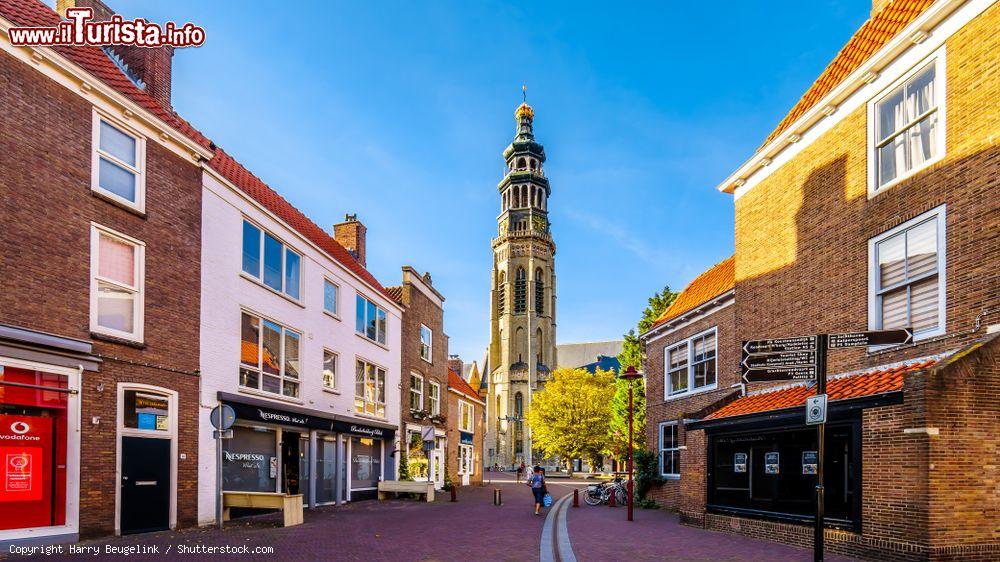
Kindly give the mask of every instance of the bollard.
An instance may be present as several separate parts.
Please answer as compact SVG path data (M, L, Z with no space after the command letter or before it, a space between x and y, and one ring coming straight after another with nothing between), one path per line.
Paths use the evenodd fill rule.
M573 494L573 502L572 507L579 507L579 489L575 488L574 487Z
M451 486L450 494L451 496L450 501L453 502L457 502L457 487L454 485Z
M616 507L616 493L614 489L612 488L609 498L609 499L608 503L609 507Z
M502 506L502 496L501 489L496 488L494 489L493 504L496 506Z

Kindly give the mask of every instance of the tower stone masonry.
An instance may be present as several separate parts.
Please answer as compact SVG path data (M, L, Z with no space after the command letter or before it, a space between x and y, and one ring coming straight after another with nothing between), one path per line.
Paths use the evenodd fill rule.
M529 464L541 462L540 455L532 452L530 429L526 419L533 394L542 389L556 363L556 278L554 265L555 245L550 231L548 204L551 188L544 172L545 148L535 140L533 130L534 109L524 102L515 110L516 133L512 142L503 152L507 172L497 186L501 203L497 237L492 240L493 258L491 281L490 345L488 352L488 372L483 374L487 388L487 463L508 466L522 462Z

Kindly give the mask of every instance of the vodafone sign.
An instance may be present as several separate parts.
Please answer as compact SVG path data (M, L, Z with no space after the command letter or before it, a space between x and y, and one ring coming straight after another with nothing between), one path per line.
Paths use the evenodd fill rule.
M0 415L0 502L18 502L37 501L43 499L44 481L51 477L46 469L51 460L46 459L46 450L51 450L52 428L52 419L47 417Z

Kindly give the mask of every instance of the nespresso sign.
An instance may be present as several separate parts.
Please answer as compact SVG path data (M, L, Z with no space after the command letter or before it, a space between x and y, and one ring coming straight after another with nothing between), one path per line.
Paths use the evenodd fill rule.
M360 435L378 439L390 439L394 434L394 430L358 423L332 419L259 406L226 401L234 409L238 420L274 424L294 427Z

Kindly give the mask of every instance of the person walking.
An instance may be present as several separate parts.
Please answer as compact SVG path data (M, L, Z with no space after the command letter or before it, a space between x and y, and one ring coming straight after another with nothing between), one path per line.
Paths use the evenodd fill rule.
M535 516L540 515L540 510L544 502L545 495L547 494L547 489L545 483L545 477L542 468L536 465L533 470L533 474L527 479L527 484L531 489L534 496L535 503L534 512Z
M517 467L516 474L516 482L518 483L521 481L524 476L525 468L525 463L522 461L520 465Z

